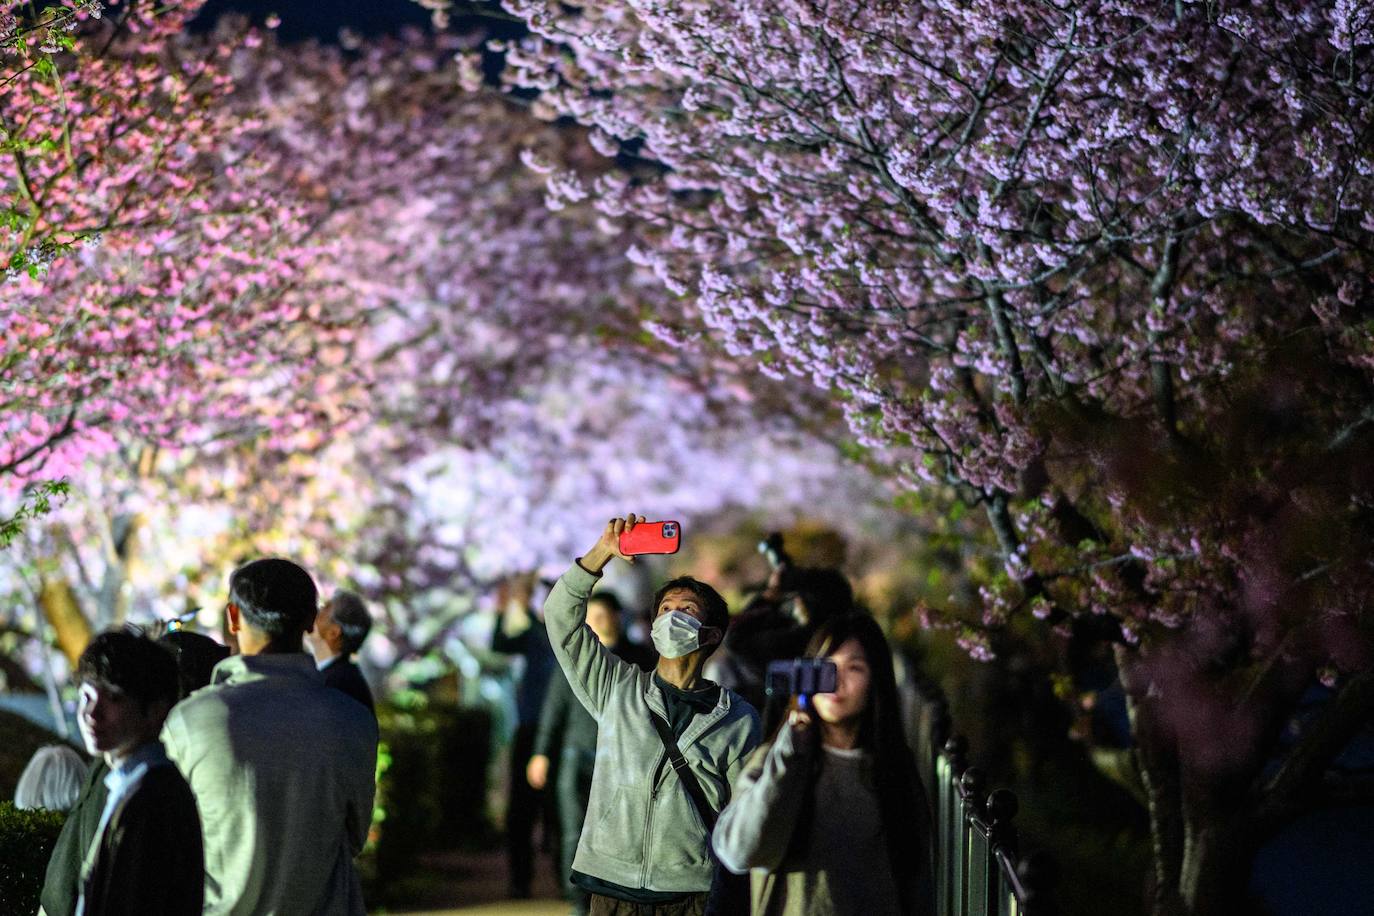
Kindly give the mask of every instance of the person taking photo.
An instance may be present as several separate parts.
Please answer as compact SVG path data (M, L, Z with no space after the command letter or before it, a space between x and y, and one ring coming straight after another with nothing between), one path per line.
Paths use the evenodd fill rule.
M867 614L851 612L828 620L814 634L805 656L828 659L836 665L836 691L814 695L808 709L796 700L774 734L749 760L713 833L713 847L721 862L735 873L751 872L751 911L754 916L931 916L934 912L931 818L914 759L904 737L890 649L877 622Z
M615 559L634 562L620 550L620 536L644 520L633 514L609 521L595 544L560 577L545 603L545 621L554 653L577 699L596 719L599 731L587 818L573 862L572 882L589 892L592 916L701 916L706 912L716 868L709 846L710 827L730 795L730 788L759 739L758 714L741 697L701 677L702 665L721 640L729 619L726 602L711 586L687 576L666 582L655 595L652 640L661 657L652 673L615 656L586 624L587 602L605 566Z

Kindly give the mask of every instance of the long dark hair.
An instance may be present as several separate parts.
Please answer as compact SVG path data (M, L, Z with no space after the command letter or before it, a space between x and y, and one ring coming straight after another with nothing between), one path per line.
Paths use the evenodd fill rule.
M857 641L863 650L870 672L868 695L858 731L858 747L868 752L872 763L875 788L894 879L903 913L914 913L918 902L912 898L913 882L903 878L928 867L927 860L931 819L926 794L920 782L914 756L906 741L890 648L881 628L870 614L852 611L827 619L816 631L806 649L806 657L820 658L829 656L851 639ZM824 766L824 755L818 755L818 766Z

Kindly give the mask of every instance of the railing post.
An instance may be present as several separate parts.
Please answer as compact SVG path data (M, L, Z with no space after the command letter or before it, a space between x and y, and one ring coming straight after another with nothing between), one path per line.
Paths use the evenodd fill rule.
M959 792L962 803L962 841L961 874L958 882L959 912L963 916L987 916L989 892L993 865L984 807L986 778L982 770L971 766L966 769L960 780Z
M949 735L949 721L948 704L937 688L922 684L919 703L919 720L917 724L917 754L918 772L925 790L933 802L936 790L936 761Z
M1015 794L1009 790L1004 788L995 790L989 797L986 806L987 815L990 831L990 838L993 846L1008 851L1014 859L1017 849L1017 833L1013 820L1019 810L1019 802Z
M937 906L940 916L962 916L956 908L955 881L959 873L962 835L960 823L962 819L957 788L957 782L965 768L966 741L962 736L952 735L945 741L942 751L937 757L934 791L936 812L937 894Z
M938 916L1056 916L1053 892L1058 876L1057 865L1049 855L1040 852L1020 860L1018 834L1013 822L1020 806L1015 794L1003 788L986 795L986 777L979 768L967 766L967 741L962 735L953 734L948 704L938 687L928 680L919 686L921 700L917 727L919 772L934 807L935 892Z
M995 870L991 877L991 903L990 912L998 916L1022 916L1023 910L1018 894L1019 889L1015 871L1018 853L1018 839L1016 829L1012 822L1019 808L1019 803L1014 793L1006 789L998 789L990 795L986 806L988 822L992 866Z

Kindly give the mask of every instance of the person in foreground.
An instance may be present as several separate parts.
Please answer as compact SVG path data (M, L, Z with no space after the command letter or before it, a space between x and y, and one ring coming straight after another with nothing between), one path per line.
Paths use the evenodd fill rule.
M41 916L74 916L80 894L82 861L97 832L108 794L105 777L111 772L104 755L100 755L93 764L50 855L41 896ZM174 658L178 673L178 700L209 683L213 666L228 655L227 649L205 635L182 630L163 635L157 642Z
M534 750L526 769L527 780L534 789L544 789L551 769L556 773L556 792L559 823L559 863L565 898L572 904L571 916L587 916L590 904L588 893L572 883L573 862L586 815L595 765L597 742L597 723L575 697L566 678L560 674L551 679L534 738ZM657 660L642 647L623 638L621 604L612 592L592 594L588 601L585 621L600 642L618 658L632 663L644 670L651 670Z
M545 621L554 652L577 698L597 720L599 732L587 819L573 861L573 883L589 892L592 916L652 914L656 916L699 916L705 912L716 869L709 848L709 825L729 798L730 787L759 738L758 713L737 695L701 678L701 666L720 641L729 618L726 603L712 587L687 576L666 582L655 597L652 637L661 659L652 673L614 656L586 624L587 601L604 568L613 558L634 562L619 550L619 536L644 519L632 515L610 521L595 544L556 583L545 604ZM681 752L682 773L670 764L669 741Z
M201 912L204 864L200 818L189 786L168 758L157 735L179 694L176 661L166 649L132 632L110 631L95 637L77 662L80 685L78 725L89 753L103 756L110 769L104 779L107 794L94 839L82 859L77 916L188 916Z
M162 736L169 755L189 781L205 823L205 915L248 916L275 914L364 914L361 886L352 860L363 848L372 813L378 732L376 721L363 704L324 685L312 657L302 652L302 639L317 617L317 590L306 570L286 559L259 559L236 569L229 579L228 628L236 637L241 652L216 665L211 684L179 703L168 717Z
M813 914L930 916L934 913L931 817L913 756L905 741L889 647L876 621L868 614L852 613L830 619L814 634L806 656L831 659L837 667L837 691L812 697L812 711L794 706L773 737L752 756L714 830L713 846L722 863L738 874L751 869L751 912L757 916L809 916Z

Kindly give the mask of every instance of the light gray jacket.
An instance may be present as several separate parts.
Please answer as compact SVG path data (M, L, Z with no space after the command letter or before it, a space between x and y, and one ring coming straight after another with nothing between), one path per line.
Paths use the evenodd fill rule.
M575 563L557 582L545 603L545 622L555 654L577 698L599 723L598 744L588 812L572 867L579 872L629 888L669 892L704 892L710 889L713 867L708 848L708 832L669 763L649 714L668 718L663 693L653 682L653 674L618 658L603 646L585 622L587 600L598 578ZM714 710L694 717L677 743L714 809L719 812L729 800L730 789L746 758L759 741L758 713L736 693L723 689Z
M174 706L161 733L168 754L190 784L202 819L206 876L204 913L209 916L359 916L365 912L353 859L363 848L372 814L378 734L376 721L366 707L341 692L325 686L310 655L292 654L232 656L215 666L211 684Z

